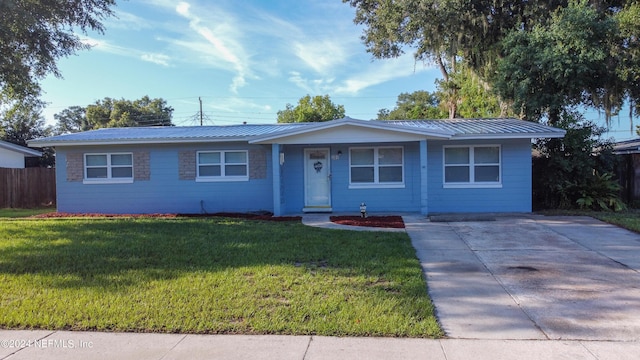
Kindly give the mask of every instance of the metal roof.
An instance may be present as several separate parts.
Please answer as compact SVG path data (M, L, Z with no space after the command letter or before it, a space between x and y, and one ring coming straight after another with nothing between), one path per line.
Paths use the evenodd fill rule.
M83 132L61 135L28 141L30 146L82 145L98 144L141 143L165 143L188 142L219 141L246 141L251 137L298 128L311 125L309 123L298 123L294 124L264 124L220 126L194 126L182 127L178 126L156 127L105 128Z
M470 119L424 120L368 121L345 118L321 123L269 124L234 125L228 126L148 127L108 128L31 140L29 146L38 147L53 146L118 144L165 143L248 141L256 139L277 138L281 135L311 132L347 124L352 126L373 127L386 130L440 135L444 138L459 139L525 138L552 137L563 137L566 131L540 124L516 119Z
M0 148L20 153L24 155L25 156L31 156L38 157L43 156L41 152L18 145L4 141L0 140Z
M640 138L636 138L638 139L634 139L623 141L618 142L614 144L613 149L614 154L635 154L640 153Z
M487 118L485 119L459 119L437 120L394 120L389 122L394 124L411 127L448 130L454 133L453 138L502 138L506 137L510 138L517 137L521 138L554 137L563 137L565 133L564 130L537 123L510 118Z

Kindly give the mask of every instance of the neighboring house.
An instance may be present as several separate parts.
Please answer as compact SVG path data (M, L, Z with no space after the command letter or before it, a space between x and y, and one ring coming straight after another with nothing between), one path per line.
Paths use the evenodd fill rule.
M623 190L623 199L628 202L631 202L640 200L640 138L614 143L614 154L620 156L622 160L620 163L618 174Z
M42 152L28 148L4 141L0 141L0 168L25 168L25 157L38 157L42 156Z
M60 212L141 213L194 213L270 211L277 215L304 212L358 212L360 203L366 203L368 212L411 212L424 213L477 212L531 212L531 139L564 137L564 130L515 119L464 119L429 121L368 121L346 118L320 123L185 127L110 128L33 140L29 146L55 146L57 161L57 205Z

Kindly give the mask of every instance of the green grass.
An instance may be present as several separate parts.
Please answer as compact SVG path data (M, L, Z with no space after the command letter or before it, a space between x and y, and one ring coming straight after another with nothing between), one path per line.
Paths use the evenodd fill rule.
M277 223L223 218L203 219L120 219L101 219L0 220L0 328L30 328L156 332L270 334L316 334L325 335L438 337L444 335L436 321L418 260L406 233L360 232L310 228L296 222Z
M616 212L605 212L582 210L551 210L539 212L544 215L571 215L590 216L605 222L622 227L635 232L640 233L640 210L636 209L631 209L626 211Z
M623 212L595 212L589 215L601 220L627 229L635 232L640 233L640 211L636 210L630 210Z
M0 208L0 218L16 218L27 217L41 214L51 212L56 212L55 208L47 208L25 209L3 208Z

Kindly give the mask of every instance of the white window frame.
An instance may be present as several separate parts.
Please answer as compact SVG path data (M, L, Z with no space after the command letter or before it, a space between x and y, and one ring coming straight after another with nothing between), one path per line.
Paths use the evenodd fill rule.
M405 165L404 146L362 146L360 147L349 147L349 189L385 188L405 188ZM371 165L351 165L351 151L357 149L361 150L364 149L374 149L374 163ZM368 183L353 183L351 178L352 168L355 167L374 167L374 182ZM396 167L401 165L402 181L400 182L379 182L379 169L382 167ZM379 164L379 149L400 149L402 153L401 157L402 159L401 164Z
M196 182L218 182L241 181L249 181L249 150L204 150L196 152ZM221 176L200 176L200 166L212 165L210 164L200 164L200 153L220 153L220 158ZM246 175L238 176L229 176L225 175L225 165L244 165L246 168ZM225 164L225 153L245 153L246 162L242 164L235 163Z
M442 156L443 162L442 174L443 188L502 188L502 150L501 145L495 144L484 144L480 145L451 145L443 146ZM467 148L469 153L469 163L467 164L446 165L446 148ZM496 182L475 182L475 166L498 166L498 176L499 180ZM446 168L450 166L469 166L469 182L446 182ZM475 148L498 148L498 163L491 163L475 164Z
M133 153L129 152L113 152L109 153L87 153L83 154L83 184L114 184L133 183L134 179L134 160ZM88 168L103 168L107 168L107 178L88 178ZM91 166L87 165L87 156L106 156L107 164L102 166ZM131 165L112 165L111 163L113 155L129 155L131 158ZM124 168L131 168L132 177L112 177L112 168Z

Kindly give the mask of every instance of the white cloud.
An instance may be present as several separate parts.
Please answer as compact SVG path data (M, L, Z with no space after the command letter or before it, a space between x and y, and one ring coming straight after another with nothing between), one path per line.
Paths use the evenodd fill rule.
M140 58L145 61L153 63L167 67L169 66L169 56L163 54L151 53L145 53L147 54L142 54Z
M206 22L199 16L194 14L191 10L191 5L186 2L180 2L175 8L176 13L189 20L189 28L206 41L174 41L175 44L180 44L200 53L200 58L208 59L211 64L220 68L229 69L235 72L230 88L232 92L237 93L238 89L246 85L246 78L252 76L248 63L244 48L240 40L241 34L240 29L242 28L235 23L232 15L223 12L219 9L208 12Z
M115 28L129 30L139 30L151 28L153 27L151 23L145 19L136 15L116 9L114 18L108 18L106 21L106 28L109 29Z
M349 77L342 81L340 86L335 88L335 93L348 94L356 94L366 88L399 78L410 76L427 69L425 66L418 66L411 55L404 55L398 58L382 60L378 60L374 62L364 70Z
M296 56L298 57L317 72L323 74L329 72L335 67L343 63L347 60L347 52L343 45L337 41L328 39L316 41L296 42L294 46Z
M306 78L299 72L295 71L289 72L289 76L288 80L306 92L310 94L322 94L332 92L334 87L333 83L336 78L316 79L311 80Z
M164 66L169 66L170 58L168 55L156 53L146 53L138 49L128 48L112 44L106 41L93 38L85 38L80 41L88 45L93 49L100 51L125 57L134 58Z
M238 113L242 113L251 110L259 112L267 112L271 111L271 106L257 103L251 100L251 99L235 97L229 97L227 98L218 98L214 101L208 102L205 104L208 108L219 111L224 111Z

